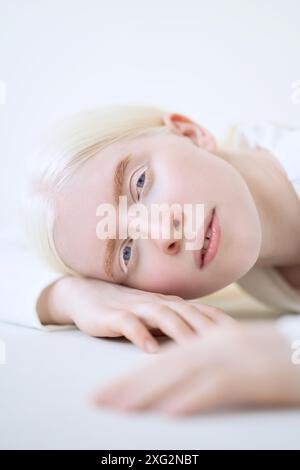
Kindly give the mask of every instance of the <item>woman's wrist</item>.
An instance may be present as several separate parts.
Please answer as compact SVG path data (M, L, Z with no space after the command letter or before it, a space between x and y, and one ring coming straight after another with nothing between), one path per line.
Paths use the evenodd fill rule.
M67 299L69 299L71 295L71 290L74 280L72 276L63 276L52 284L43 290L37 302L37 310L41 323L45 325L54 324L73 324L74 322L71 317L71 312L67 304Z

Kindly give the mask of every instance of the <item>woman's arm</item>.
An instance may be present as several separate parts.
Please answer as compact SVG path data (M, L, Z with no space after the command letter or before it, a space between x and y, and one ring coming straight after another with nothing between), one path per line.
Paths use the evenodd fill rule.
M100 337L115 337L124 336L146 352L155 352L158 348L158 343L152 334L156 331L165 334L179 343L183 343L197 335L202 335L217 324L222 325L234 324L236 322L220 309L195 302L186 301L179 297L138 290L124 286L94 279L67 276L60 279L44 290L38 300L37 308L42 324L75 324L81 330L90 335Z
M46 328L41 322L37 313L36 306L37 300L46 287L59 279L63 274L48 270L35 254L28 248L20 232L17 228L11 228L4 232L0 232L0 257L1 261L0 278L0 321L41 329ZM57 325L47 329L59 328Z
M277 329L274 323L263 324L256 322L246 325L239 324L226 328L216 328L202 338L197 338L182 346L170 346L149 364L134 370L108 384L96 393L94 399L97 405L130 410L154 409L173 414L193 414L221 408L234 408L244 406L300 406L300 342L291 344L284 334Z

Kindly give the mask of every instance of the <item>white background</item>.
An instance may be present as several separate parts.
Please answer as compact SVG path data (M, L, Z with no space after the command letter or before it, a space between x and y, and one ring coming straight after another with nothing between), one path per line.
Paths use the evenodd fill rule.
M292 82L300 79L300 2L296 0L154 0L150 1L132 0L0 0L0 79L6 83L8 101L0 106L0 149L1 167L0 186L1 208L1 226L16 216L12 209L16 201L21 181L20 176L41 127L45 127L58 117L83 108L112 103L140 103L160 106L184 113L210 128L218 136L222 135L230 124L242 120L271 120L296 124L300 122L300 106L292 103Z
M139 103L159 106L188 115L221 136L231 124L240 121L270 120L300 125L300 104L292 104L292 83L300 78L300 0L106 0L0 0L0 78L7 86L6 104L0 104L0 230L17 217L15 210L23 171L40 130L64 115L83 108L112 103ZM94 388L137 362L151 359L126 342L114 343L89 337L79 332L46 333L2 326L0 335L7 343L7 365L1 367L1 410L0 431L2 448L198 448L299 448L299 411L242 413L228 415L200 416L178 423L154 416L140 416L131 418L108 412L96 412L88 408L87 397Z

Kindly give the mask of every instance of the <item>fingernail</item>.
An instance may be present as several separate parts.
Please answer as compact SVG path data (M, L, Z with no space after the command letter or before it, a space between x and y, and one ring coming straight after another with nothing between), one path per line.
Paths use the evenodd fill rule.
M158 351L159 347L160 346L156 343L152 341L149 341L149 340L145 342L145 348L148 353L154 353Z

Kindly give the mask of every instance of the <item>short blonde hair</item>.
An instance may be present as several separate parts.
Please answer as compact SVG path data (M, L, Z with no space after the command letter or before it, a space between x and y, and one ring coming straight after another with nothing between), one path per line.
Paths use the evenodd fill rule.
M79 276L81 275L65 264L56 250L53 233L56 215L55 206L55 196L79 167L105 147L127 137L131 138L154 129L165 129L163 118L166 111L160 108L150 106L132 105L114 105L81 111L61 121L43 135L42 142L29 168L28 187L23 202L25 216L24 221L27 234L33 248L47 265L51 269L61 273Z

